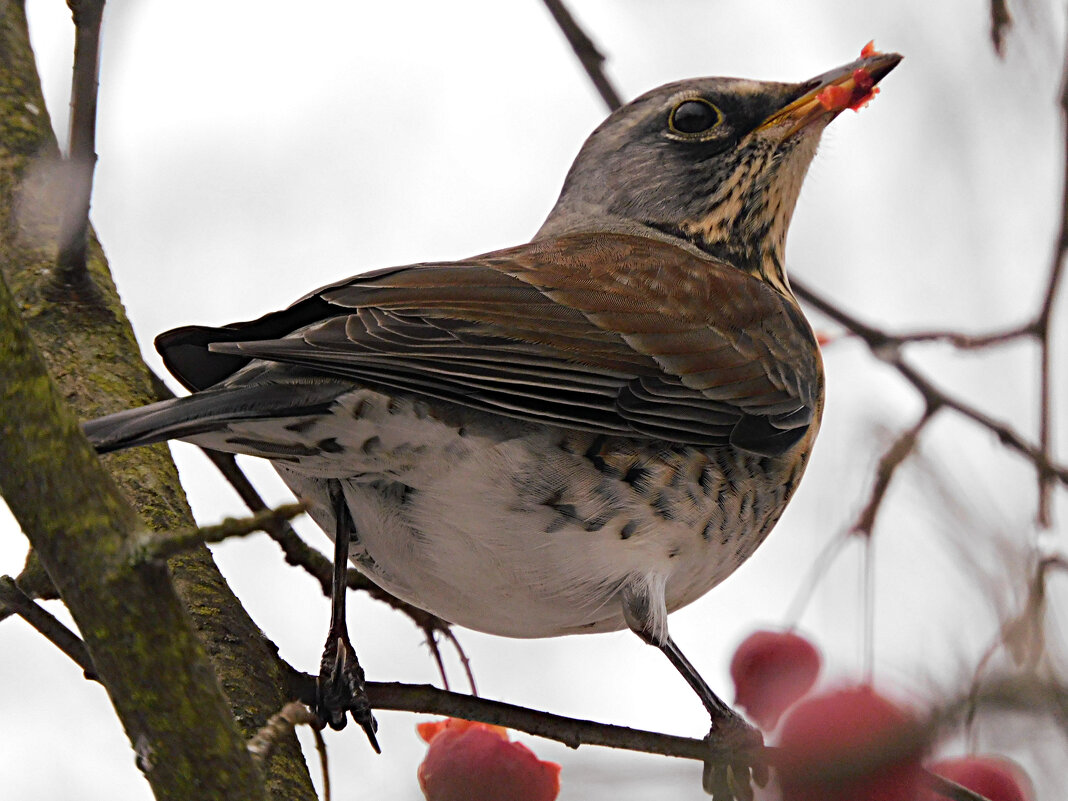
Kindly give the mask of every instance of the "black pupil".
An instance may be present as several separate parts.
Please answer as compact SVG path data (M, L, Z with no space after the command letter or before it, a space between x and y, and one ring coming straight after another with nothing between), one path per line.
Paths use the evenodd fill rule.
M673 116L673 125L675 129L683 133L698 133L708 130L717 122L718 116L714 109L706 103L698 101L685 101L675 109Z

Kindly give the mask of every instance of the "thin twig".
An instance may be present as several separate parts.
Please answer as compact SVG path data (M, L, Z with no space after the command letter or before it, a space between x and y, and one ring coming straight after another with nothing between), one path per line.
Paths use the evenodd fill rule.
M445 690L451 690L443 658L436 636L436 632L431 629L423 628L425 640L432 654Z
M1068 252L1068 52L1066 52L1066 60L1062 75L1060 103L1063 146L1063 180L1059 230L1055 249L1051 262L1046 290L1041 308L1035 322L1036 333L1040 341L1041 364L1040 369L1040 402L1039 447L1047 461L1051 459L1052 417L1051 319L1058 289L1063 272L1065 257ZM1039 476L1039 506L1037 519L1040 526L1048 528L1051 523L1050 511L1052 476L1046 473Z
M16 585L25 596L32 600L53 600L58 599L59 595L52 580L42 566L34 550L31 545L23 569L15 579ZM10 607L0 604L0 623L16 611Z
M89 291L92 286L87 269L88 219L96 159L95 136L99 66L99 42L104 0L68 0L76 31L73 76L72 83L69 151L66 163L70 182L62 214L56 279L60 286Z
M331 791L328 760L325 744L321 731L321 722L308 706L298 701L294 701L287 704L267 721L248 742L247 747L254 760L262 769L278 741L292 733L297 725L308 725L312 730L319 756L323 785L323 801L331 801Z
M247 747L254 760L261 766L268 760L278 741L283 737L293 732L296 726L304 724L314 726L318 719L305 704L295 701L288 703L278 712L272 715L264 725L248 740Z
M1039 473L1050 475L1068 486L1068 468L1053 462L1041 449L1026 440L1008 425L998 421L969 404L950 395L939 389L927 379L899 358L897 359L883 359L895 367L920 392L928 403L938 403L959 413L995 434L1003 445L1021 454L1034 464Z
M1026 440L1009 426L992 418L971 405L943 391L902 359L900 342L891 334L866 324L816 293L800 281L792 279L792 286L797 296L865 341L874 356L892 366L916 388L929 406L950 408L993 432L1004 445L1020 453L1033 463L1040 475L1048 475L1068 485L1068 467L1054 463L1042 449Z
M457 653L465 672L469 685L471 694L478 697L478 693L472 668L470 661L460 642L450 627L444 629L443 634L452 644Z
M285 519L268 516L262 518L262 528L281 548L288 564L300 567L317 580L325 597L331 596L332 564L322 553L308 545ZM469 679L473 683L467 658L446 621L401 600L371 582L354 569L347 571L347 585L350 589L365 591L375 599L385 603L408 616L425 632L443 632L453 643L459 652ZM269 508L243 471L232 454L202 447L202 451L220 472L250 510L257 515L268 512ZM149 376L158 399L163 400L176 397L159 375L149 370ZM432 650L437 646L432 640L432 635L428 635Z
M252 484L232 454L200 446L200 449L233 488L249 510L255 514L267 511L269 507ZM297 564L289 560L291 551L295 552L307 547L286 519L268 522L264 529L282 548L289 564ZM168 400L176 397L161 377L152 370L148 370L149 376L153 391L158 400ZM323 588L324 595L330 596L329 572Z
M935 330L888 335L889 340L897 344L932 342L946 342L961 350L978 349L1005 344L1021 338L1035 335L1035 325L1033 321L1004 330L982 334L967 334L955 331Z
M928 404L919 420L896 439L880 459L867 503L850 529L850 533L870 537L873 531L876 519L892 479L897 469L914 450L921 432L937 412L938 407Z
M319 757L323 786L323 801L331 801L331 788L328 759L325 740L322 733L322 729L313 725L311 728L315 742L317 753Z
M975 718L978 711L979 695L984 675L993 657L1002 647L1006 648L1015 663L1033 671L1039 660L1043 646L1042 631L1048 576L1053 570L1068 571L1068 559L1060 555L1052 555L1039 560L1029 583L1027 595L1021 612L1001 625L997 635L981 655L971 680L964 712L964 724L966 732L972 737Z
M849 529L844 529L837 532L824 546L812 562L807 575L800 585L794 599L791 603L785 616L788 627L793 628L798 625L803 614L817 587L827 572L830 566L848 543L854 539L849 534Z
M582 30L561 0L544 0L545 4L575 53L591 81L609 110L614 111L622 106L622 102L618 93L603 71L604 57L587 34Z
M229 538L240 537L263 531L269 525L278 520L287 520L304 513L304 504L285 504L273 510L267 510L245 518L227 518L218 524L175 533L160 534L153 532L146 532L132 540L129 551L131 560L136 563L169 558L203 543L217 543Z
M21 590L10 576L1 576L0 581L0 607L6 607L24 619L35 629L75 662L83 671L86 679L99 681L91 658L85 645L77 635L45 609L35 602Z
M1013 20L1008 8L1007 0L991 0L990 5L991 21L990 34L993 47L999 56L1004 56L1004 42L1006 34L1013 24Z

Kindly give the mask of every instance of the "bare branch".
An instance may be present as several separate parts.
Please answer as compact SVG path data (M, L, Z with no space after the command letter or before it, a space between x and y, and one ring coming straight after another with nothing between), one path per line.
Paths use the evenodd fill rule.
M617 92L603 71L604 56L600 53L591 39L579 26L561 0L543 0L546 6L571 46L591 81L609 110L614 111L622 106L622 102Z
M880 459L867 503L850 530L851 533L870 537L874 528L875 521L892 478L897 469L914 450L921 432L937 411L937 407L928 405L918 422L900 435Z
M287 704L278 712L271 716L268 720L247 743L247 747L254 760L262 767L268 758L276 743L286 735L292 732L297 725L308 725L314 727L318 720L317 716L305 705L296 701Z
M322 732L322 723L318 716L307 706L299 701L293 701L286 704L281 710L270 717L265 725L258 730L248 742L247 747L254 760L262 769L277 744L291 734L298 725L308 725L313 732L320 763L323 785L323 801L331 801L331 789L327 754Z
M800 281L792 280L792 286L798 297L864 340L875 357L891 365L920 392L928 407L946 407L954 410L995 434L1003 445L1021 454L1034 464L1041 478L1052 477L1068 486L1068 467L1054 463L1042 448L1029 442L1007 425L992 418L971 405L943 391L902 359L899 338L866 324L816 293Z
M134 570L120 559L139 524L135 513L107 475L55 386L21 319L20 308L0 278L0 360L4 369L2 435L0 439L0 463L20 465L18 470L0 470L0 490L85 636L85 645L132 742L155 755L147 775L159 799L205 797L254 799L267 797L264 787L239 737L220 685L203 679L212 669L165 569L149 564ZM201 737L184 736L195 725ZM216 770L201 770L206 763Z
M104 0L68 0L76 30L71 102L69 153L65 163L69 184L62 215L56 279L58 285L88 296L96 294L87 270L87 249L90 201L96 160L95 135L99 66L99 42Z
M99 681L90 656L82 640L71 630L46 610L35 602L21 590L10 576L1 576L0 581L0 611L5 607L13 613L20 616L76 663L83 671L86 678L90 680Z
M231 454L207 448L200 448L235 490L246 505L258 518L262 524L258 530L264 530L282 549L287 563L302 568L319 582L322 593L329 598L331 594L332 568L328 559L317 550L308 546L283 516L264 514L269 508ZM409 617L424 631L445 683L444 666L434 638L434 632L441 632L453 643L459 654L472 687L474 682L466 655L446 621L408 604L375 585L356 571L349 569L346 582L350 589L366 591L376 599L388 604ZM160 400L176 397L159 375L152 371L150 375L155 393Z
M990 30L991 41L996 52L999 56L1004 56L1004 42L1006 34L1013 24L1013 20L1008 8L1007 0L990 0L991 25Z
M372 706L376 709L406 711L455 717L503 726L532 735L554 740L573 748L583 745L596 745L703 761L711 759L727 760L732 752L727 746L698 739L669 735L566 717L509 704L446 691L427 685L412 685L368 682L367 689Z
M450 627L444 630L443 634L453 645L464 669L469 685L471 694L478 697L478 693L472 668L470 661L466 653L461 644Z
M273 510L267 510L246 518L227 518L218 524L176 533L143 532L131 540L127 551L133 564L138 564L153 560L166 559L204 543L217 543L229 538L246 536L264 530L270 525L278 521L287 520L304 513L304 504L285 504Z
M1039 446L1047 462L1051 457L1052 413L1051 318L1068 248L1068 53L1065 54L1066 62L1063 69L1060 101L1062 134L1064 154L1062 196L1060 214L1060 224L1055 251L1052 257L1047 284L1042 306L1036 319L1036 333L1040 340L1041 363L1040 372L1040 405ZM1050 527L1050 494L1052 477L1046 474L1039 477L1039 499L1038 524L1044 527Z
M1008 343L1017 339L1035 335L1035 324L1030 322L1003 331L974 335L960 332L937 330L913 332L904 334L888 335L890 340L897 344L932 342L945 342L963 350L984 348Z
M498 725L562 743L571 748L593 745L721 764L736 755L727 741L690 738L571 718L496 701L446 691L427 685L368 682L366 688L372 706L376 709L439 715ZM1043 712L1059 717L1064 726L1068 712L1068 688L1055 681L1045 681L1034 678L1010 678L990 682L979 695L979 701L988 707L1014 711ZM969 691L933 710L914 728L873 751L882 759L888 754L913 751L918 741L928 745L941 733L955 729L973 701ZM315 677L294 670L282 663L289 676L289 690L306 703L315 696ZM985 801L981 797L936 777L927 776L929 786L949 798L964 801ZM855 774L858 764L844 762L825 766L829 778ZM779 748L763 748L763 755L772 766L779 760Z
M939 404L952 409L994 433L1002 444L1024 456L1034 464L1040 475L1050 475L1068 486L1068 467L1053 463L1039 448L1027 441L1010 427L996 420L970 405L944 392L933 385L929 380L898 358L885 358L879 357L896 367L901 374L920 392L928 403Z

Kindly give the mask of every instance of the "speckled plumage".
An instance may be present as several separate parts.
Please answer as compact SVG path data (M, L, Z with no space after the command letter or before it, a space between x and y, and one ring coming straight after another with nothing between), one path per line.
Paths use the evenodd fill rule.
M247 427L260 439L287 444L273 462L288 485L310 505L310 514L326 532L335 530L326 478L350 473L341 480L355 526L351 558L359 568L391 593L461 625L507 637L537 637L615 630L625 626L620 594L627 583L663 583L666 603L649 622L650 634L666 637L666 613L694 601L738 567L764 539L800 478L804 459L763 457L715 447L700 447L566 430L487 416L457 407L446 413L416 397L358 389L337 398L338 414L319 417L293 432L284 419ZM229 451L249 441L243 425L198 438L201 443ZM334 459L320 446L330 440Z

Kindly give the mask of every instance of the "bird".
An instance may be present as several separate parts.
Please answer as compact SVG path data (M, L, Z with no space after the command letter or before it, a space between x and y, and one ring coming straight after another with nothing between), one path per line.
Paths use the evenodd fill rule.
M861 58L799 84L716 77L678 81L653 89L612 113L586 140L566 177L559 199L531 242L458 261L429 262L365 272L318 289L283 310L220 327L188 326L162 333L155 344L169 370L191 394L89 421L83 429L99 454L172 439L269 460L318 525L335 540L334 612L321 663L317 713L337 729L350 712L377 745L363 677L345 628L343 571L348 561L386 591L449 622L499 636L533 638L629 629L666 656L701 698L715 727L746 726L706 683L669 635L668 614L706 594L749 558L769 534L799 484L818 432L824 401L823 367L817 340L793 293L784 267L787 230L808 168L826 125L847 107L859 108L902 57L865 48Z

